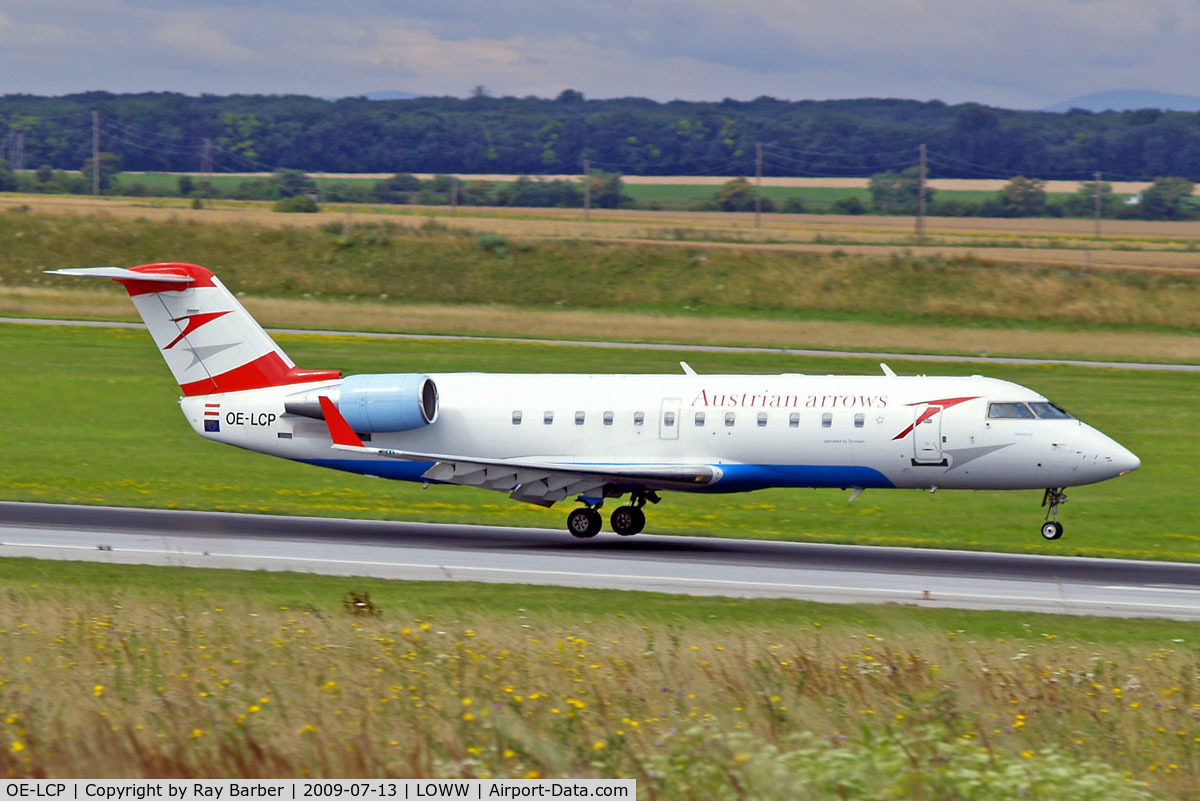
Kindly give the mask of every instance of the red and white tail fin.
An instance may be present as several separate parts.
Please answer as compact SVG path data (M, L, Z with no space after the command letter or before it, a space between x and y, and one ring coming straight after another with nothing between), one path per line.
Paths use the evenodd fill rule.
M295 365L212 272L200 266L183 263L159 263L130 268L102 267L46 271L57 274L111 278L124 286L185 395L201 395L340 378L339 371L299 370Z

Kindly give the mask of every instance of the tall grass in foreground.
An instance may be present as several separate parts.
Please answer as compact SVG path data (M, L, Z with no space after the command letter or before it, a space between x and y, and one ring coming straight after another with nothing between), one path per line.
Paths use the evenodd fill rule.
M1192 643L1154 648L1083 644L1030 630L1016 638L975 639L953 632L886 638L868 630L803 621L773 628L632 623L618 615L581 629L555 625L514 605L509 610L441 615L390 610L379 616L351 614L341 607L272 606L207 599L204 591L163 590L157 595L115 588L107 601L92 593L63 598L12 585L0 606L0 773L8 777L368 777L635 777L643 798L1043 799L1193 798L1200 781L1200 667Z

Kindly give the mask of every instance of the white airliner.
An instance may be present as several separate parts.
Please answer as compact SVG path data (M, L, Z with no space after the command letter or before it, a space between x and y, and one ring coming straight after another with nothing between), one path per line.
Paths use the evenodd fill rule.
M599 510L605 500L630 497L609 516L613 531L630 536L644 529L646 501L658 503L660 491L723 493L782 487L853 489L852 500L865 489L1044 489L1042 537L1056 540L1064 531L1056 516L1067 487L1103 481L1139 468L1138 456L1026 387L986 377L897 376L884 364L880 376L698 375L683 362L681 375L396 373L343 376L336 370L299 370L218 279L206 268L184 263L160 263L131 268L103 267L47 271L59 274L110 278L125 286L182 390L181 408L195 432L211 440L301 462L361 474L426 483L460 484L505 492L513 499L548 507L571 497L583 504L569 513L566 527L577 538L593 537L603 527Z

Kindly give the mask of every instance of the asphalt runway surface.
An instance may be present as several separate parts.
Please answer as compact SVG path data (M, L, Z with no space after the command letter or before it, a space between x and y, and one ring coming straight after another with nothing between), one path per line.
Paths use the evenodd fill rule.
M608 533L582 542L559 530L17 503L0 503L0 556L258 570L278 570L391 579L483 581L742 597L790 598L829 602L903 603L933 608L945 607L1200 620L1200 564L652 535L621 537Z

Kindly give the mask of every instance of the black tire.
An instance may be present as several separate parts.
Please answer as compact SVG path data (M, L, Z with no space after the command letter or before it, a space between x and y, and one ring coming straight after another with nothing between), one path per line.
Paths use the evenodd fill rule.
M1063 525L1056 521L1046 521L1041 528L1041 535L1047 540L1056 540L1062 537L1063 533Z
M582 539L594 537L600 532L602 525L602 519L599 513L592 509L586 508L578 508L570 512L567 519L567 529L574 537Z
M641 532L644 528L646 520L645 516L641 509L631 506L623 506L615 509L610 517L610 522L613 532L623 536L631 536Z

